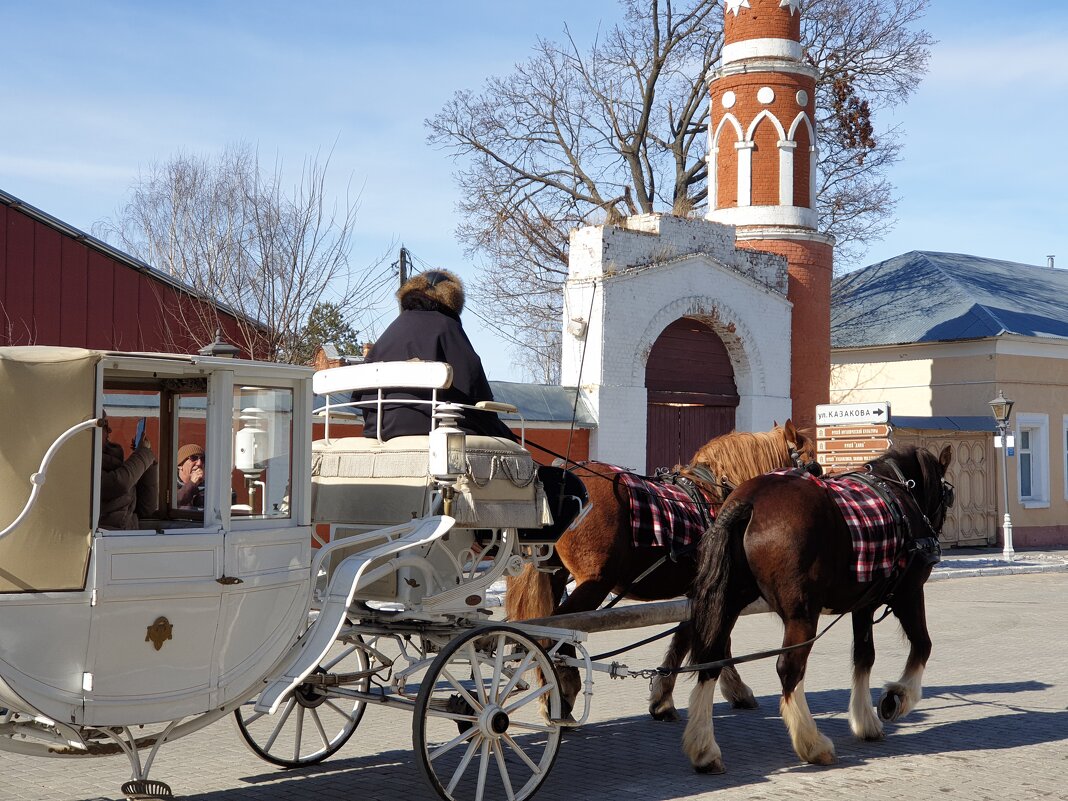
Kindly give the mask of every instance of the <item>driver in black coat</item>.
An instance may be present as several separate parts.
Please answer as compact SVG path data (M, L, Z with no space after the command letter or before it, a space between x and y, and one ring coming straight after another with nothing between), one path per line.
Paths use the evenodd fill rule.
M465 301L462 283L456 275L444 270L431 270L412 277L397 292L402 311L372 346L367 362L420 360L446 362L452 366L453 378L451 388L438 392L438 400L472 405L479 401L494 399L480 359L463 329L460 316ZM429 404L387 404L383 405L382 440L411 435L426 435L431 429ZM464 415L457 425L467 433L506 438L515 442L518 438L493 412L464 410ZM360 406L365 420L364 437L377 438L377 409L372 405ZM386 391L385 398L430 400L430 391ZM375 392L352 400L373 401L378 396Z

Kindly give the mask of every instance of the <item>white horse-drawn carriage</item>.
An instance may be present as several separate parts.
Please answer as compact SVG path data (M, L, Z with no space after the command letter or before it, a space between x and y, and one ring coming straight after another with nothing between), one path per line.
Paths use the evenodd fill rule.
M125 753L134 774L122 790L130 797L169 797L169 787L147 777L160 746L232 713L249 746L272 763L293 766L318 762L341 747L357 726L366 703L412 711L417 762L442 798L527 798L537 790L554 762L563 723L554 665L564 644L578 646L577 666L592 667L577 631L495 622L486 609L490 585L546 553L566 522L555 521L530 454L516 443L465 435L453 425L465 409L435 400L452 376L447 364L407 363L356 365L315 373L305 368L211 357L113 353L57 348L0 348L0 748L21 754L72 758ZM155 511L127 530L102 527L101 520L101 440L108 430L116 443L147 435L160 465ZM340 436L349 393L404 386L433 391L434 428L426 436L389 440ZM190 443L204 453L204 482L195 505L179 505L176 457ZM313 443L312 416L324 423L324 438ZM327 408L313 410L313 386Z

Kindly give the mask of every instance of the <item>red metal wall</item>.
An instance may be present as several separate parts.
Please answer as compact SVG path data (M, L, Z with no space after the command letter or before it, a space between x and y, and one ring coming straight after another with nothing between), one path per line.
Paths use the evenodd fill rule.
M56 345L112 350L191 353L211 341L214 331L189 332L176 322L176 313L184 305L187 309L201 302L158 278L110 256L12 206L0 203L0 345ZM227 341L240 346L237 323L233 316L218 311L218 322Z

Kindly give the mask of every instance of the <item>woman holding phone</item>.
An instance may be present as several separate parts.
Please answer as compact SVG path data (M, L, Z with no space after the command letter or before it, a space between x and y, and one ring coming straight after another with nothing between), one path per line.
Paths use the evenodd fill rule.
M131 444L132 451L129 457L125 458L123 446L110 440L111 428L105 417L103 427L101 466L100 514L99 523L101 527L115 529L140 529L140 518L155 513L158 503L158 463L148 438L143 435L143 427L139 427L139 434Z

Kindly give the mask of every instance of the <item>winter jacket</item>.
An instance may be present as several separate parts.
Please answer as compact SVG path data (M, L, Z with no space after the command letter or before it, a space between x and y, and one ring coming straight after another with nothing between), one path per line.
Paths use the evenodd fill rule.
M102 454L102 462L100 500L101 504L99 523L101 527L113 529L138 529L140 525L139 517L152 515L156 510L158 494L158 467L155 456L149 447L142 445L132 452L129 458L124 460L122 447L118 443L105 442Z
M373 362L418 360L447 362L452 367L453 379L451 388L438 392L438 400L472 405L479 401L494 399L480 359L464 331L458 314L443 306L438 308L404 309L374 344L366 361ZM410 405L383 404L382 440L408 435L426 435L431 429L430 408L428 404ZM517 438L495 413L466 410L457 427L469 433L508 438L513 441ZM365 421L364 437L377 437L378 411L370 404L361 407ZM431 391L386 391L386 399L415 399L430 400ZM378 393L369 393L353 400L374 401Z

